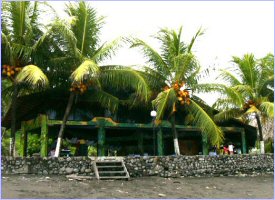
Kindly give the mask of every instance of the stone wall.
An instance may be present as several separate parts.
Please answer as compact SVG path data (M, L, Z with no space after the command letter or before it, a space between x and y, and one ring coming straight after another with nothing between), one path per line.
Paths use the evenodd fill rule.
M18 157L14 158L8 157L2 157L1 161L1 169L3 174L25 173L36 174L44 174L42 175L54 174L58 175L73 174L94 175L91 160L87 157L70 157L50 158L30 157L24 158Z
M158 157L147 157L133 158L125 157L125 165L126 165L131 177L138 176L150 176L155 175L165 177L171 177L194 176L218 176L241 175L246 175L268 173L273 173L274 169L274 154L254 155L236 155L228 156L230 155L214 156L180 156Z
M274 154L254 155L246 155L234 155L230 156L226 155L218 156L174 156L152 157L124 157L125 164L131 177L144 176L180 177L185 176L221 176L254 174L273 173L274 169ZM52 174L60 175L71 174L77 174L94 176L93 169L93 161L87 157L79 157L43 158L36 157L28 158L18 158L2 157L2 161L1 166L2 174L23 173L41 174L45 175Z

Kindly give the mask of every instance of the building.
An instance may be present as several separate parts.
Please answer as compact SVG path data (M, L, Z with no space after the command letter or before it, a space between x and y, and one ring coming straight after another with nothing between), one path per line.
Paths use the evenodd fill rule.
M166 119L157 124L153 122L150 112L151 108L140 104L136 107L128 107L122 104L114 115L96 103L86 102L84 97L74 105L68 120L64 134L64 138L71 142L73 146L83 147L81 152L77 155L87 155L88 144L96 146L98 156L106 156L115 154L119 156L136 155L174 155L173 138L170 122ZM21 131L21 155L26 156L27 152L28 134L38 134L41 139L41 148L40 152L41 156L47 156L53 144L49 144L49 138L56 139L67 102L66 93L61 91L57 95L49 92L39 93L39 101L35 98L36 94L18 98L17 119L16 129ZM180 152L184 155L195 155L200 154L207 155L211 149L207 139L198 127L187 124L180 123L184 117L181 113L176 117L176 127L179 137ZM237 120L229 120L219 124L225 135L224 145L231 141L242 153L247 153L249 148L254 147L257 136L257 132L256 128L245 124ZM2 120L2 127L10 128L11 115L9 110ZM90 141L87 145L83 141ZM210 107L205 106L205 110ZM80 143L75 142L80 140Z

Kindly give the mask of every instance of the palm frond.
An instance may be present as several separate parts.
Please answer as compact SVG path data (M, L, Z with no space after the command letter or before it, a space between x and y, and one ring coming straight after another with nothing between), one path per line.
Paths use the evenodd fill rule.
M152 69L149 67L144 66L143 68L142 66L142 71L140 71L140 73L144 78L148 84L152 91L160 92L162 88L164 88L166 85L165 80L167 79L162 74L157 71Z
M234 90L237 91L237 92L242 94L242 96L248 96L252 97L254 92L252 88L248 85L235 85L231 87L233 91Z
M198 84L198 79L199 81L200 75L199 77L200 71L201 69L199 65L191 65L195 67L194 68L188 72L187 71L186 81L188 84L189 85L193 88L194 86Z
M95 61L97 63L102 62L104 60L112 57L121 46L122 48L122 42L124 41L123 37L120 37L107 44L105 42L101 47L96 50L91 59Z
M220 71L220 75L221 76L217 77L224 81L229 83L231 85L241 85L242 83L230 72L226 70L222 69Z
M164 114L166 110L170 110L174 104L177 100L177 98L176 93L174 89L171 88L169 89L159 93L155 100L152 101L153 107L155 107L157 111L157 114L156 119L158 120L162 119Z
M32 87L33 88L43 88L48 86L48 79L41 69L34 65L28 65L24 67L23 68L16 77L16 82L21 83L26 83Z
M194 65L198 63L194 62L193 61L194 57L195 58L193 54L189 53L185 53L174 57L174 65L173 69L175 72L176 73L175 78L177 80L183 80L187 82L188 76L188 75L194 71L195 71L199 68L201 68L197 65Z
M79 49L80 53L86 57L90 58L93 56L88 54L95 52L98 47L98 43L100 42L99 37L100 31L102 27L103 21L103 17L98 17L97 14L96 10L90 7L86 2L82 1L80 2L74 4L72 3L67 4L67 7L65 11L70 17L74 17L76 19L75 23L71 24L72 28L72 29L77 40L77 48Z
M140 48L142 52L147 59L147 62L153 65L154 68L161 73L163 73L163 75L169 75L170 73L169 69L167 65L163 59L162 59L161 55L150 46L143 41L139 39L133 39L129 41L131 45L130 48Z
M10 101L11 98L14 90L13 87L14 89L13 82L9 79L2 79L1 82L1 94L2 100L5 99Z
M26 63L28 63L33 53L33 50L31 46L28 46L17 43L13 43L12 46L12 50L14 53L14 57L19 58L20 58Z
M266 115L271 118L274 117L274 103L270 102L266 101L268 102L262 102L259 108L261 111L262 112Z
M228 99L231 99L231 102L238 106L238 107L242 107L245 101L244 97L243 99L243 94L239 92L232 88L228 87L226 87L225 90L225 94L226 94Z
M224 137L223 134L222 130L218 127L205 111L197 104L192 99L191 102L189 106L188 107L189 112L194 116L194 123L201 129L202 133L202 134L206 134L210 141L212 145L219 145L222 141Z
M196 33L194 37L193 35L193 39L192 37L190 44L189 43L187 52L189 52L190 53L194 44L195 40L196 42L197 37L198 37L204 34L204 32L201 27Z
M7 35L2 32L1 36L2 44L5 44L1 46L3 47L1 48L3 48L5 53L5 57L9 59L6 60L8 60L10 64L14 65L15 64L15 60L14 58L12 46L7 36Z
M253 88L255 88L257 79L258 70L256 61L253 54L245 54L242 59L241 59L237 57L233 57L233 62L237 64L238 65L238 69L243 73L241 73L242 77L242 83L248 85L249 85Z
M71 29L70 24L69 24L64 20L58 18L51 24L51 28L45 34L45 35L54 34L52 35L57 34L63 37L66 42L67 40L66 47L73 51L70 53L74 54L75 57L77 57L81 58L82 56L77 48L77 39L74 33ZM55 39L53 40L56 40L56 36ZM65 46L61 47L64 48L64 47Z
M226 120L240 117L245 113L241 110L237 108L233 108L228 110L227 110L219 112L219 113L214 116L214 120L217 122L225 121Z
M150 98L150 93L148 85L143 77L137 70L133 70L132 68L119 66L107 66L109 67L104 67L100 68L101 73L99 79L100 77L100 82L101 82L105 85L112 85L112 87L119 89L123 89L130 88L134 89L138 96L142 99L146 101Z
M107 108L108 109L112 112L114 113L118 108L119 103L119 99L111 94L102 90L96 90L86 97L86 99L90 102L96 102L100 104L103 108ZM83 97L82 100L85 100Z
M201 84L197 84L192 87L193 90L197 92L206 92L204 93L213 92L218 92L222 94L225 94L226 86L227 85L216 83L205 83Z
M160 29L160 30L155 38L158 39L161 44L161 48L160 46L161 51L161 55L164 61L169 68L171 73L172 69L170 68L174 68L176 64L174 58L185 52L186 46L185 48L185 44L180 40L181 33L182 31L182 27L180 27L178 34L177 34L175 30L171 30L167 28L164 28Z
M225 110L237 108L239 107L236 103L234 99L230 98L218 98L212 106L214 109L221 110Z
M85 80L90 80L98 74L99 70L99 68L97 64L91 60L85 60L71 75L70 79L74 82L78 83L82 83Z

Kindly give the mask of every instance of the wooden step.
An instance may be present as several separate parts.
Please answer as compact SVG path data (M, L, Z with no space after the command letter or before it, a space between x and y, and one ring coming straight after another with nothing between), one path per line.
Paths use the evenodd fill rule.
M113 160L98 160L94 162L101 163L110 163L111 162L116 163L120 163L123 161Z
M124 176L106 176L102 177L102 176L98 179L130 179L128 177Z
M123 166L97 166L97 168L123 168Z
M97 160L93 162L93 164L95 175L98 180L115 179L125 179L129 180L130 177L128 172L123 161L117 160Z
M99 174L110 173L127 173L124 171L98 171Z

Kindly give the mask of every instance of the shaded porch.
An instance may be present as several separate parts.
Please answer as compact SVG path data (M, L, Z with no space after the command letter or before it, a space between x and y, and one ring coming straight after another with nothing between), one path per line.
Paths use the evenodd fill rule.
M113 145L121 146L125 148L124 154L119 155L124 156L131 154L144 155L156 155L160 156L167 155L173 155L171 124L167 121L163 121L159 124L157 126L152 123L145 124L135 123L116 123L111 118L96 117L89 121L67 121L65 136L71 138L76 136L82 139L87 139L96 141L97 145L97 156L108 156L108 146ZM28 133L33 131L40 132L41 144L40 155L44 157L48 156L48 140L50 135L52 137L57 136L57 132L62 122L61 120L52 120L48 119L47 115L40 115L35 119L27 121L22 121L21 126L21 155L26 156L27 154L27 137ZM199 154L208 155L210 146L208 140L199 128L190 126L176 125L176 128L179 134L179 141L182 155L194 155ZM241 149L243 154L247 153L247 138L245 128L233 127L221 127L225 133L233 133L241 139ZM55 134L48 135L51 129Z

